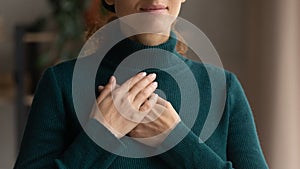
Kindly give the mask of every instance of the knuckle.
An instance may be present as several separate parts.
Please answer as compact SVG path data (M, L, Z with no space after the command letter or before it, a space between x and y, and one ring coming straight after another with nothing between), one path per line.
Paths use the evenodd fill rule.
M168 101L166 101L165 105L168 107L172 106L170 102Z
M129 99L131 97L130 93L125 93L123 97L125 99Z
M121 95L121 89L118 88L118 89L112 91L113 98L114 97L116 97Z
M137 83L135 87L138 89L140 89L144 87L143 83L141 82L142 83Z
M133 129L130 133L129 135L132 137L136 137L137 135L136 129Z
M148 91L146 90L142 90L140 93L141 96L144 97L148 97Z
M150 102L146 101L148 102L145 102L141 108L141 111L145 111L149 109L150 109L151 105Z
M111 85L110 83L109 83L105 85L104 88L105 89L107 90L110 89Z
M125 102L130 100L131 95L129 93L125 93L123 97L121 99L122 102Z
M132 103L134 99L133 95L129 93L126 93L123 98L123 99L128 101L128 102Z
M118 95L118 92L116 91L112 92L111 95L112 99L116 99Z
M143 106L141 107L140 107L139 111L141 112L145 112L147 109Z
M148 109L152 107L150 106L152 106L150 102L145 102L145 108Z
M151 91L153 91L154 87L153 85L150 85L146 87L145 90L149 93Z
M154 80L150 77L148 77L145 79L147 83L149 83L153 81Z

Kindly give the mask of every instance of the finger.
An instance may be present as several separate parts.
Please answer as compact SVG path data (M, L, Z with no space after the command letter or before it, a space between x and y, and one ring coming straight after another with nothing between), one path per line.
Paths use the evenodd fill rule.
M152 94L149 99L150 100L146 100L142 106L140 107L139 111L144 112L148 112L153 108L157 101L158 97L158 95L156 94Z
M161 105L165 107L167 103L166 104L167 101L159 96L158 95L157 104Z
M154 83L149 84L146 88L139 92L135 98L134 97L133 104L134 106L139 107L151 96L156 89L158 85L158 83L156 82L152 82Z
M166 107L159 104L157 104L157 101L156 103L150 111L146 116L141 123L147 123L155 121L155 120L161 116L164 111L165 113L166 108L167 109Z
M156 104L158 104L162 106L167 107L169 103L170 105L171 103L170 102L159 96L158 96Z
M105 87L101 85L99 86L98 87L98 91L101 92L104 88Z
M101 92L99 97L97 99L98 104L105 98L109 95L113 88L114 87L116 86L116 80L114 76L111 76L108 83L106 84Z
M128 92L133 85L134 85L142 79L147 75L146 72L141 72L137 74L126 81L119 87L121 87L123 91Z
M153 73L151 74L150 74L142 79L133 86L132 87L129 92L129 93L133 99L134 98L135 98L137 94L143 90L150 84L155 80L156 76L156 75L157 74Z
M111 86L110 91L116 90L115 89L117 86L116 82L116 78L113 76L112 75L112 80L111 84L110 88Z
M98 91L100 91L101 92L104 88L105 87L101 85L99 86L98 87ZM121 86L118 84L116 84L115 87L114 86L112 90L115 90L113 89L117 88Z

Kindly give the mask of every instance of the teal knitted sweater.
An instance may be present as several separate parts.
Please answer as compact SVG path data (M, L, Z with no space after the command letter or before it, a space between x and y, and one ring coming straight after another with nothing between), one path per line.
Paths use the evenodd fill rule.
M159 48L170 52L183 61L193 74L198 85L200 96L200 104L195 124L189 129L182 120L174 130L186 130L187 134L179 143L164 153L145 158L132 158L120 156L110 152L97 145L84 131L78 120L74 107L72 92L72 80L74 67L76 60L67 61L47 69L43 75L36 90L34 99L23 138L18 158L15 164L15 169L107 169L155 169L160 168L181 169L185 168L190 169L194 168L201 169L268 169L259 142L251 110L242 87L235 75L225 70L226 86L223 90L227 93L224 111L218 126L209 139L204 142L199 142L199 137L211 105L211 87L207 69L217 73L222 72L221 69L210 65L206 66L200 63L184 58L175 51L176 39L170 38L166 43L152 47L141 45L126 38L107 53L98 70L95 87L99 85L105 85L123 59L132 53L144 49ZM146 72L156 72L160 91L164 91L166 99L171 102L176 111L179 112L181 105L181 99L180 90L175 80L164 71L156 69L147 69ZM181 69L176 65L164 69L184 76L187 70ZM96 133L102 138L113 138L112 134L104 128L101 133ZM115 140L121 151L126 151L126 146L121 140ZM95 124L103 128L96 120L87 120L87 126ZM92 100L86 100L86 105L92 106ZM84 59L95 59L94 55ZM88 70L82 73L89 74ZM191 105L195 100L190 100ZM85 115L88 117L89 111ZM99 93L95 92L97 97Z

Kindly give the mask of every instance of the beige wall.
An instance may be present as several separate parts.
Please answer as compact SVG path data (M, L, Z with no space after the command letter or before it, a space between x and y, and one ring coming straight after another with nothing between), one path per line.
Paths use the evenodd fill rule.
M276 67L277 65L276 74L277 75L276 82L276 93L274 103L275 122L273 126L272 159L273 160L272 167L276 169L286 168L291 169L298 169L300 166L300 131L299 133L300 125L299 121L300 119L300 69L300 23L300 4L299 0L287 0L285 1L278 1L277 6L277 11L278 23L277 21L278 31L276 45L277 45L276 52L277 60Z
M13 49L14 45L14 29L17 24L28 24L32 23L35 19L39 17L48 15L50 11L46 0L1 0L0 3L0 73L5 72L11 72L13 69L13 61L14 53Z
M49 8L46 0L1 0L0 3L0 169L8 169L12 168L15 161L17 150L17 139L16 141L17 135L16 130L17 130L15 106L15 97L18 95L14 91L15 88L13 84L14 80L13 74L14 68L14 29L16 25L21 24L27 24L31 23L38 17L44 16L49 14Z
M241 63L243 60L243 52L244 46L243 42L245 35L244 25L245 21L245 1L235 0L228 0L224 1L218 0L200 1L194 0L190 0L183 4L183 9L181 13L181 16L194 24L208 36L219 53L223 63L226 68L238 74L242 73L242 67Z

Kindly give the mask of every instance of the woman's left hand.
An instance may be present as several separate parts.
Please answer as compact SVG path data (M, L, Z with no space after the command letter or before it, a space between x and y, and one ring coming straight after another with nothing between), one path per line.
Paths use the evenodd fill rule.
M148 115L144 118L144 122L139 123L128 135L132 137L138 141L143 143L147 145L155 147L162 143L169 134L176 126L181 120L178 114L173 107L170 102L167 101L160 97L159 96L156 104L152 109Z

